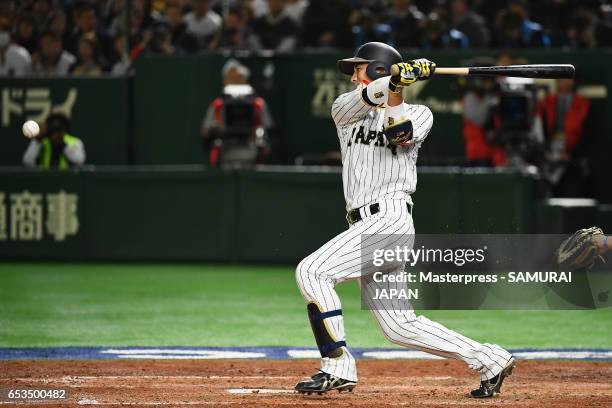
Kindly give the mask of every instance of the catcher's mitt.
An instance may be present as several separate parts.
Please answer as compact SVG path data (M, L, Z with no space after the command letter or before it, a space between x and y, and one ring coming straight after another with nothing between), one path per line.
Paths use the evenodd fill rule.
M594 266L595 262L598 258L604 261L599 254L599 249L593 238L598 235L604 235L602 229L597 227L592 227L587 229L580 229L562 243L557 251L557 259L561 268L565 270L576 270L582 268L590 269Z

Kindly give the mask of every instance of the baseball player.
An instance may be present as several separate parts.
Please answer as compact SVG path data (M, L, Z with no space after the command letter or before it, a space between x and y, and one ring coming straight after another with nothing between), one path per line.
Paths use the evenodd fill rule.
M435 70L435 64L423 58L405 62L395 49L383 43L371 42L361 46L354 57L338 61L339 70L350 77L356 89L341 95L333 102L332 113L340 143L343 166L343 185L349 229L335 237L301 261L296 269L297 284L306 301L309 320L322 358L320 372L296 385L295 389L302 393L352 390L358 384L355 360L347 347L340 300L334 288L339 283L371 274L372 263L362 263L361 250L364 246L383 244L383 248L412 247L414 240L411 194L415 191L417 179L416 166L418 151L432 127L433 114L426 106L404 103L401 90L419 80L428 80ZM408 302L395 310L386 310L370 301L370 308L386 337L394 343L440 356L462 360L480 374L481 385L469 394L476 398L491 397L499 392L503 381L515 366L515 360L510 353L497 345L479 343L422 316L417 317ZM396 286L399 291L402 284L371 282L361 288L368 294L374 293L379 287L388 290ZM402 271L405 263L399 261L386 265L396 272ZM400 73L390 77L391 68L396 63Z

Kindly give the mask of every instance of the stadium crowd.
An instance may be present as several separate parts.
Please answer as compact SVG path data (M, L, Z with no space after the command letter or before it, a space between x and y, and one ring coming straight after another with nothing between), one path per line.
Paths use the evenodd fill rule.
M382 41L399 48L439 49L454 48L490 48L505 49L551 47L582 49L612 46L612 0L401 0L18 0L0 0L0 75L36 74L41 75L126 73L139 55L182 55L210 51L293 52L298 50L353 49L360 44L370 41Z

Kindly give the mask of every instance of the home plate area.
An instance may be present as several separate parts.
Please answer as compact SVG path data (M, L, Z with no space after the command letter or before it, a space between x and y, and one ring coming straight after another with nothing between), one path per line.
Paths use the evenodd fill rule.
M153 359L157 360L226 359L271 359L275 360L294 359L316 359L320 357L319 350L311 348L278 347L183 347L59 347L37 348L0 348L0 360L39 359L91 360L104 359ZM612 361L612 349L531 349L510 349L517 359L559 359L605 361ZM403 349L351 348L352 354L358 359L377 359L436 360L442 358L420 351Z
M274 350L262 348L245 350L184 348L162 348L34 349L0 349L0 389L66 389L67 400L49 402L43 406L174 406L333 407L359 407L414 406L436 407L463 406L546 407L612 407L612 367L609 350L539 350L537 357L534 350L513 350L519 359L517 367L504 384L501 394L489 400L474 400L467 397L468 392L478 385L478 377L461 362L438 359L422 359L420 354L396 354L407 350L359 350L359 383L353 392L304 395L295 393L292 388L299 380L313 374L319 366L308 349ZM2 404L10 403L4 398Z

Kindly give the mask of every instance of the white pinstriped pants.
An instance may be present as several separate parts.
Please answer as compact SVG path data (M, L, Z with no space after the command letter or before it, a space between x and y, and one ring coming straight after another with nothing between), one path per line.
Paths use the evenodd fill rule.
M398 246L411 248L414 243L414 227L412 217L408 211L406 201L402 200L379 201L380 211L376 214L370 215L368 206L361 209L362 221L355 223L347 230L333 238L316 251L301 261L296 269L296 279L303 297L309 302L317 302L322 312L341 309L341 302L334 288L339 283L358 278L375 270L371 260L362 259L362 243L371 254L371 247L394 249ZM496 345L479 343L422 316L416 316L409 303L405 302L394 311L372 305L372 312L387 338L394 343L447 358L463 360L473 369L479 372L482 380L490 379L499 373L511 358L510 353ZM336 358L322 358L321 367L322 371L347 380L357 381L356 365L354 358L345 346L343 356ZM346 341L342 315L325 319L328 328L336 341ZM395 289L405 288L406 283L377 283L373 281L366 287L361 289L373 294L376 288ZM390 272L403 270L405 265L399 262L391 265Z

